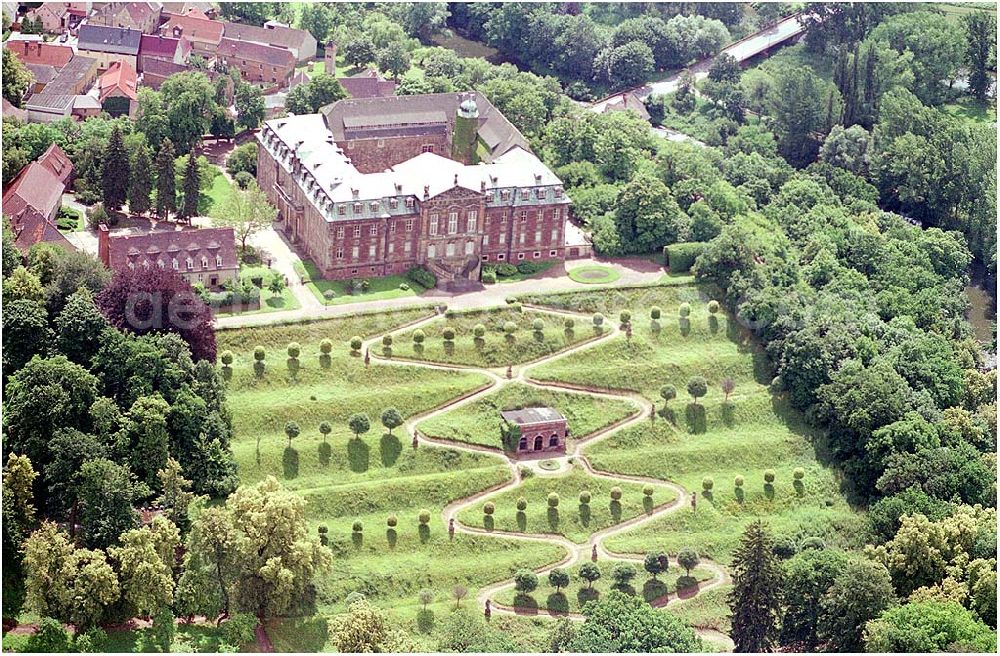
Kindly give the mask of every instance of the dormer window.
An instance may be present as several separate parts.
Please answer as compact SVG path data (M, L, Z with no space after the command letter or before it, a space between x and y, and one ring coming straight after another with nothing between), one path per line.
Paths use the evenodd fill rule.
M216 267L220 269L223 265L223 259L221 255L217 255L216 258Z
M510 199L510 191L508 190L502 190L501 193L501 199L504 201L509 201Z
M529 200L530 198L530 191L531 190L525 189L521 191L521 200Z
M398 208L398 199L396 198L391 198L389 202L390 208L394 210Z
M173 259L172 262L172 269L175 271L179 270L179 264L177 260L178 259Z
M337 211L338 215L343 216L347 215L346 214L346 205L341 204L337 206Z
M561 186L557 186L554 191L555 198L559 199L562 198L563 194L563 189Z
M540 200L544 199L546 195L546 191L544 188L540 188L536 190L536 198Z
M201 262L202 269L207 269L208 267L208 258L203 256Z
M379 208L379 202L375 201L370 203L370 207L372 212L374 213L378 212Z
M363 207L362 203L354 203L353 208L353 212L356 214L361 214L363 211Z
M189 271L193 270L193 260L189 257L190 258L186 258L186 269Z
M405 201L405 205L407 209L413 209L415 204L415 202L413 198L407 198Z

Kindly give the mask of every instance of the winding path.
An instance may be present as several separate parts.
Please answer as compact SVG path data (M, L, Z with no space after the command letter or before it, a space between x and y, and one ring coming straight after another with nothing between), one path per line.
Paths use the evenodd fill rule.
M428 411L410 417L404 424L408 436L425 444L470 452L491 454L503 460L513 475L510 480L451 503L444 508L442 518L446 527L453 519L456 532L559 545L565 549L567 555L559 561L534 570L543 576L553 569L583 562L596 550L598 558L617 561L642 562L643 556L612 552L603 544L607 539L675 512L690 504L691 494L683 487L671 481L601 471L594 468L583 453L584 446L601 441L626 428L647 420L655 409L652 403L638 393L600 389L537 380L530 376L530 371L540 365L553 362L593 347L621 334L622 330L611 322L610 329L601 336L584 341L554 354L512 367L512 375L508 380L504 370L469 366L387 358L377 354L375 347L381 344L382 334L365 341L362 348L370 353L373 362L387 366L409 366L483 374L488 378L488 383L476 390ZM507 385L516 383L546 389L630 402L637 409L629 417L574 441L572 447L562 456L547 458L560 464L557 470L541 470L538 460L524 460L511 458L497 448L429 437L416 428L421 422L475 402ZM676 497L649 512L592 533L585 543L577 543L557 534L531 534L481 528L464 524L457 518L461 512L487 499L518 487L522 483L521 467L530 467L537 476L557 476L569 470L577 462L589 475L617 482L648 483L669 489ZM712 579L651 601L653 607L665 607L679 604L730 581L726 570L718 564L703 558L699 566L712 572ZM520 609L500 604L492 600L498 593L514 586L513 580L509 579L483 587L475 599L481 608L489 599L493 613L510 614L545 614L581 621L585 618L579 613ZM731 651L734 645L728 635L712 629L695 628L696 633L704 640ZM524 305L534 312L590 320L589 315L563 310ZM405 329L414 329L441 319L439 314L408 325ZM676 558L670 558L671 565L677 568Z

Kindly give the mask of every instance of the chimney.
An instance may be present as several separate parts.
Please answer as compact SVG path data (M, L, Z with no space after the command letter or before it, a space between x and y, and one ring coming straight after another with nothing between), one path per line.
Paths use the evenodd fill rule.
M486 182L487 181L483 180L481 182L481 192L485 192L486 190Z
M429 198L429 185L424 185L423 197L425 200Z
M110 268L109 237L109 231L107 225L101 223L98 227L98 242L99 258L105 266Z

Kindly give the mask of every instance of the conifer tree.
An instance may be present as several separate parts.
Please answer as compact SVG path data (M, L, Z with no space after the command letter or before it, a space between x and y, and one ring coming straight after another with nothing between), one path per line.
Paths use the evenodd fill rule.
M141 144L137 149L131 165L131 177L128 192L128 199L129 211L134 214L144 214L150 210L153 181L152 161L148 146Z
M759 519L747 526L733 558L733 588L729 595L728 602L732 612L732 635L736 652L769 652L778 638L781 601L782 569L772 550L773 541L765 526Z
M103 156L102 171L102 200L105 208L110 211L118 211L124 204L127 198L129 179L129 159L120 128L116 125L113 129Z
M157 181L156 186L156 214L161 219L168 219L170 212L176 211L176 184L174 168L174 148L172 142L166 137L156 158Z
M198 215L198 205L200 194L200 180L196 155L193 150L189 155L185 169L182 189L183 195L182 206L179 212L179 217L188 220L190 223L191 218Z

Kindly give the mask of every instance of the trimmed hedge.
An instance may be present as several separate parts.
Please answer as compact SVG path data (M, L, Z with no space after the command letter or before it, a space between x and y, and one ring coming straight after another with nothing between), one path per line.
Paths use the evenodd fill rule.
M684 242L677 243L664 247L664 258L667 263L671 273L684 273L690 271L695 262L696 258L703 252L707 244L706 242Z
M428 289L436 287L437 282L436 276L429 271L422 267L415 267L406 272L406 277L421 286Z

